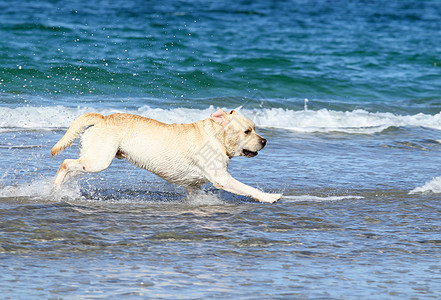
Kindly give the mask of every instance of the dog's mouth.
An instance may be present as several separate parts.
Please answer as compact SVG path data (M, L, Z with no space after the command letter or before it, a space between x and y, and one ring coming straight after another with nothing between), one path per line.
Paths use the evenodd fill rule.
M253 157L259 154L258 153L257 151L253 152L255 151L251 151L244 149L243 148L242 152L245 157Z

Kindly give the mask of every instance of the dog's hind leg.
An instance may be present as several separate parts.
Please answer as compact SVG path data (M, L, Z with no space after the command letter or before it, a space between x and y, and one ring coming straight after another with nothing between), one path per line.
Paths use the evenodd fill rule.
M72 177L84 173L96 173L104 170L110 166L118 150L118 144L114 138L102 135L94 135L83 139L82 144L81 154L80 158L75 160L71 159L66 159L61 165L54 182L55 187L61 185Z
M105 160L101 159L95 160L81 158L76 160L72 159L66 159L61 165L54 181L54 186L60 186L71 178L76 176L82 173L96 173L104 170L111 164L112 160Z
M79 159L75 160L71 159L65 159L61 165L54 181L54 185L57 187L60 186L70 178L83 172L84 172L83 166L79 161Z

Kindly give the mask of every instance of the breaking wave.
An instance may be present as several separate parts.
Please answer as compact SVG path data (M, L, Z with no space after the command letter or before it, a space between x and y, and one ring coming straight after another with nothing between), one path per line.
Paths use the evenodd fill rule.
M412 115L401 115L385 112L379 112L375 113L360 109L349 111L337 111L325 109L315 110L293 110L278 108L244 109L239 107L235 109L255 122L258 127L283 129L301 132L338 132L358 134L372 134L381 132L390 127L422 127L441 130L441 113L433 115L420 113ZM144 106L134 110L128 110L104 108L99 109L84 107L47 106L49 107L36 107L0 108L0 131L19 130L51 130L69 127L73 120L85 112L93 111L106 115L119 112L132 113L155 119L168 123L190 123L209 117L218 107L211 106L204 109L176 108L166 109Z

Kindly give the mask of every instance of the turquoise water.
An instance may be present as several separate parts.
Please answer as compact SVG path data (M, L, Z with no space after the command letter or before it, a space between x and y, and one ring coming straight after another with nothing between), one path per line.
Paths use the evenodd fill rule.
M423 106L429 106L433 114L439 109L440 71L440 29L438 23L441 7L438 1L358 1L352 2L294 1L239 3L235 1L214 3L196 2L172 2L162 3L139 1L87 3L83 1L35 3L31 1L11 6L3 2L1 32L3 41L0 49L2 85L2 101L14 105L23 104L24 99L12 95L28 95L54 98L48 104L57 104L61 102L96 100L94 95L108 104L114 102L108 98L125 98L129 105L137 106L157 101L191 108L213 104L212 98L232 97L230 105L239 105L242 97L252 97L258 92L277 106L289 108L306 97L324 102L324 106L337 100L346 105L362 106L372 102L378 105L412 106L418 111ZM36 106L43 104L39 98L30 103Z
M162 298L201 299L211 298L270 299L367 299L440 298L440 232L441 157L441 2L437 1L207 1L73 1L0 1L0 213L0 293L11 299L48 298ZM117 112L133 113L170 123L193 122L209 117L217 108L234 109L253 120L269 144L254 159L234 158L228 167L235 178L266 191L282 192L284 196L277 204L265 205L206 186L204 195L187 198L184 190L118 159L103 173L89 175L71 183L59 194L51 194L51 182L63 159L77 157L79 141L53 160L49 151L78 116L91 110L105 115Z

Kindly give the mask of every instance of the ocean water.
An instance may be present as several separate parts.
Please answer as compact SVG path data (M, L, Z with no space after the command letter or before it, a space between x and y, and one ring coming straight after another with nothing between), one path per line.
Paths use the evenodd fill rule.
M441 2L435 0L351 1L94 1L0 1L0 215L0 294L7 299L110 299L118 297L130 299L208 299L439 299L441 295L441 201ZM107 115L116 112L133 113L171 123L193 122L209 117L217 108L234 109L253 120L268 143L256 158L232 158L229 172L238 180L266 191L283 193L283 198L275 204L263 204L204 185L204 194L187 197L185 191L123 161L117 160L102 173L87 175L66 185L60 192L51 193L51 183L63 159L78 157L79 141L52 160L50 150L79 115L91 111Z

